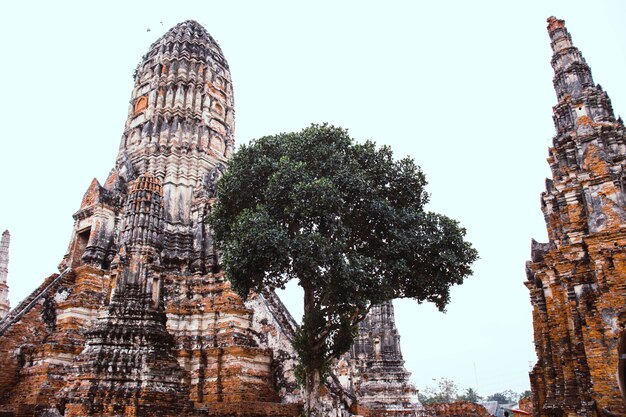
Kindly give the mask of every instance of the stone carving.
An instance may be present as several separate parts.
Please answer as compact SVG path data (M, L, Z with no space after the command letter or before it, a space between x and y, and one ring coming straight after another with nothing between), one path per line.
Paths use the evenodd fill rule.
M615 118L609 97L592 79L591 70L572 40L562 20L552 17L547 20L553 53L554 85L558 102L553 109L556 132L548 158L553 178L546 181L546 189L541 198L549 239L547 243L532 242L532 259L526 266L528 288L532 302L535 343L538 361L530 374L534 416L577 416L624 415L626 411L620 392L626 381L623 359L626 349L623 314L626 297L626 251L624 173L626 162L626 137L623 122Z
M190 20L177 25L154 43L137 67L129 112L115 165L103 185L93 179L74 217L75 222L68 252L61 264L63 274L51 276L0 324L0 414L18 416L60 415L67 416L257 416L294 417L300 414L302 396L294 374L296 359L292 345L295 323L274 292L254 296L245 304L231 289L221 270L206 218L217 195L216 182L224 172L234 141L234 113L232 88L228 66L218 45L199 23ZM358 347L359 356L348 369L372 380L359 385L367 415L385 415L387 408L400 416L409 416L411 388L404 368L391 303L372 309L376 312L362 329L361 344L374 335L385 343L377 355ZM350 394L351 404L346 404L338 384L329 379L324 416L346 417L351 406L358 407L359 396ZM389 398L376 402L376 391Z
M387 302L380 305L373 306L364 321L359 324L359 330L357 338L349 353L344 360L348 362L338 370L340 380L345 387L355 394L358 399L359 414L370 414L377 411L393 412L395 416L415 416L417 411L422 408L417 398L417 390L409 381L410 374L404 367L404 362L400 347L400 337L395 325L394 310L391 302Z

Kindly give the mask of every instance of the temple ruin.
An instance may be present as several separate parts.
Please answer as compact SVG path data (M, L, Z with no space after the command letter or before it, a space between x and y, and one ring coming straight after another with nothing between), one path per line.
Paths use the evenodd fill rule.
M532 260L527 263L527 285L532 300L535 345L538 361L530 373L534 416L611 416L626 415L626 408L620 390L626 388L626 304L626 174L626 136L623 121L615 117L609 97L599 84L594 83L590 69L580 52L573 44L563 21L552 17L547 20L553 55L551 62L555 74L553 81L558 101L552 112L556 131L548 159L553 178L546 180L546 190L540 198L549 238L547 243L532 242Z
M296 323L274 292L257 294L244 303L232 290L220 269L220 261L205 219L216 197L216 181L223 173L233 149L235 131L233 89L228 65L217 43L198 22L186 21L172 28L149 48L136 70L129 111L115 164L104 184L94 178L75 214L71 241L58 273L50 276L0 322L0 416L259 416L294 417L300 415L302 393L293 373L297 360L292 345ZM375 307L369 319L360 326L360 335L353 351L341 360L326 386L323 416L350 416L357 410L365 416L416 416L420 408L402 360L392 304ZM8 232L4 232L0 256L0 312L8 311L6 271Z

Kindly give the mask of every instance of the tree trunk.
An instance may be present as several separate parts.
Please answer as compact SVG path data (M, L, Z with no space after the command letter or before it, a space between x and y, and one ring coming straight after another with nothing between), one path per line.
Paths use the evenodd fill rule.
M320 392L320 377L319 370L314 370L310 373L307 372L306 379L307 379L306 386L306 405L307 417L321 417L320 403L321 404L319 396Z
M302 363L305 373L305 409L307 417L321 417L319 396L320 390L320 371L317 358L319 355L315 348L315 329L305 323L303 323L306 334L305 336L308 343L308 349L311 349L308 355L308 363ZM306 317L312 317L315 312L315 301L313 288L309 285L303 285L304 293L304 315L306 321Z

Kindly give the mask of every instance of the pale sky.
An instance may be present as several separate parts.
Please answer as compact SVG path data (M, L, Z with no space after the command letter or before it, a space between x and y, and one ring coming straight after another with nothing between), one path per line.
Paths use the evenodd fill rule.
M413 381L421 390L443 376L486 395L507 389L522 391L529 388L527 372L536 359L532 339L531 305L524 283L531 238L545 242L546 235L539 197L549 172L545 157L554 132L551 108L555 103L546 20L551 14L563 19L591 68L595 79L610 95L616 114L626 114L626 2L620 1L415 1L283 1L149 1L99 3L34 1L4 2L0 6L1 81L0 120L0 230L9 229L12 235L9 269L10 299L13 307L55 271L69 243L75 213L93 176L103 182L114 163L128 109L133 71L150 44L176 23L192 18L203 24L220 45L230 65L235 95L236 139L238 145L263 135L302 129L311 123L327 122L346 128L356 140L371 139L390 146L398 158L411 155L427 174L432 209L459 220L482 258L474 265L474 276L453 291L447 314L440 314L434 307L404 300L395 303L404 356ZM291 291L284 301L296 312L299 301Z

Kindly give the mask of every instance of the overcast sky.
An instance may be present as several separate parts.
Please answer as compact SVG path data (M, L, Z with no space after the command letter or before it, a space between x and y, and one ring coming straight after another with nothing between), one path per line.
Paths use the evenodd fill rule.
M442 376L486 395L507 389L522 391L529 388L527 372L535 361L529 295L523 284L531 237L543 242L547 237L538 199L549 171L545 158L554 133L551 108L555 103L546 20L551 14L563 19L590 66L595 80L610 94L616 114L626 114L626 2L616 1L504 1L317 1L313 2L239 1L162 1L127 2L3 2L0 6L0 77L2 84L0 106L0 230L9 229L12 235L9 269L10 298L13 307L55 270L69 243L74 214L93 176L103 182L114 163L128 109L133 71L150 44L176 23L192 18L204 25L220 45L230 65L235 94L237 144L268 134L298 130L313 122L327 122L347 128L354 138L390 145L397 157L412 156L423 169L429 182L430 208L460 221L481 257L474 267L475 275L454 290L446 315L407 299L394 304L406 365L417 387L423 389ZM286 301L295 311L299 302L290 292Z

